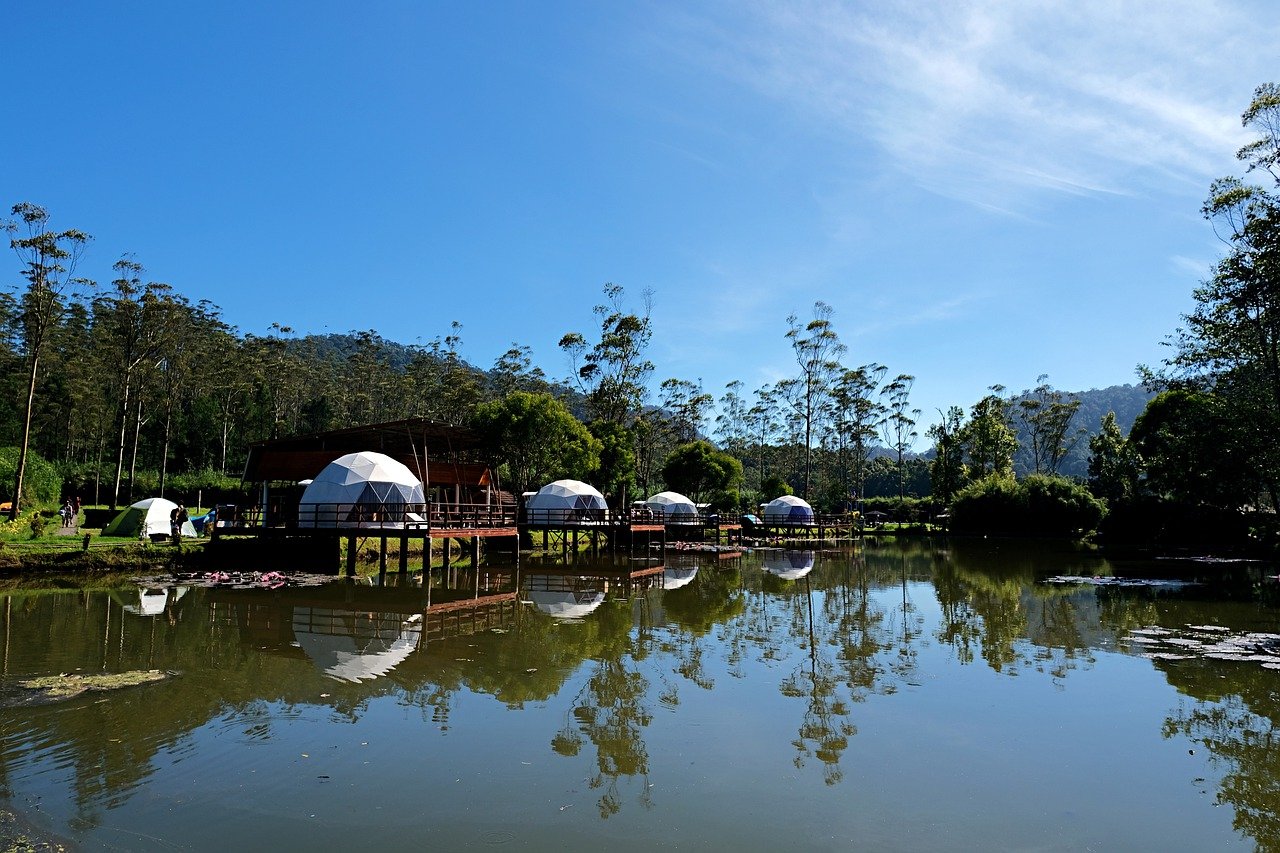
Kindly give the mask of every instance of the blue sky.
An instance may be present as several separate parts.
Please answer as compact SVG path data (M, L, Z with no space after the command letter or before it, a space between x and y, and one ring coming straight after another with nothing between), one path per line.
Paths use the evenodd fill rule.
M913 401L929 421L939 407L973 404L994 382L1018 391L1042 374L1069 391L1133 381L1135 364L1156 362L1221 246L1198 212L1212 178L1240 171L1232 153L1247 139L1238 120L1256 84L1275 79L1280 20L1269 2L1087 2L745 3L18 3L5 10L0 43L7 81L0 93L0 202L33 201L96 238L82 271L104 282L123 252L192 299L211 299L242 332L265 333L274 321L313 333L374 329L391 340L423 344L462 322L463 356L485 368L514 341L532 346L535 361L555 378L569 369L556 343L566 331L592 332L604 282L653 293L655 384L666 378L699 379L717 397L733 378L752 389L795 371L784 336L787 314L809 315L816 298L830 304L851 365L875 361L917 377ZM0 281L18 281L13 258Z

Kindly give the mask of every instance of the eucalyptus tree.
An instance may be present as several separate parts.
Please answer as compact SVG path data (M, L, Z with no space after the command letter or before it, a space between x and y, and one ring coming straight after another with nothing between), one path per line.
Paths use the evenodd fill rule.
M496 359L489 375L490 392L493 398L500 399L515 391L546 391L548 387L545 375L541 368L534 366L532 362L532 351L530 347L513 342L510 348Z
M262 437L274 439L295 432L311 382L307 363L291 346L293 342L289 337L294 331L291 327L273 322L270 327L272 334L266 336L246 335L244 345L249 370L254 378L257 401L265 422L258 427Z
M1013 456L1019 446L1013 429L1009 401L1000 396L1004 390L1003 385L990 386L991 393L984 397L972 407L969 421L962 432L969 462L969 475L971 479L982 479L988 476L1013 477Z
M751 435L747 401L742 395L744 384L739 380L734 380L726 384L724 393L719 400L719 410L715 420L715 435L726 449L744 458L747 454Z
M630 313L624 306L625 291L622 286L608 282L603 289L606 302L592 309L600 321L600 337L593 345L581 333L571 332L561 338L559 345L569 358L571 370L569 381L585 395L589 420L608 421L629 428L642 412L647 394L647 383L655 365L644 356L652 337L651 313L652 291L643 292L643 314Z
M776 388L768 383L754 391L755 403L747 410L746 421L756 452L757 480L757 489L762 491L768 471L768 453L781 427L780 412Z
M946 505L965 483L964 455L964 412L959 406L951 406L945 411L939 410L940 421L928 428L927 435L934 442L935 456L930 465L931 493Z
M142 283L143 267L133 259L124 256L112 266L117 276L112 282L112 290L95 300L95 316L104 328L104 356L113 366L119 394L119 412L116 468L111 501L112 510L118 506L130 420L133 424L134 446L132 469L136 469L137 444L143 421L143 402L140 390L139 374L149 369L156 369L179 331L182 316L181 302L169 285L156 282Z
M778 383L779 394L791 407L803 432L804 472L802 497L809 498L812 469L812 452L814 440L827 413L832 384L840 369L839 360L846 348L841 342L831 323L833 308L821 300L814 303L812 319L804 323L794 314L787 318L788 330L785 334L791 345L800 373L794 378Z
M159 368L160 384L163 391L161 400L162 420L158 493L163 496L165 492L176 416L182 411L187 401L203 392L201 366L208 348L205 340L222 326L217 307L206 299L193 306L184 297L176 296L168 307L173 313L175 326L160 354Z
M1192 387L1226 397L1243 421L1251 423L1259 434L1252 454L1261 479L1275 503L1280 500L1280 448L1267 438L1280 428L1280 193L1280 84L1268 83L1259 86L1242 117L1242 125L1258 135L1236 153L1249 173L1264 176L1260 185L1233 176L1214 181L1202 210L1228 248L1225 256L1217 263L1210 278L1194 291L1195 306L1174 338L1175 355L1165 362L1168 371L1164 376L1147 375L1166 387Z
M1038 473L1056 473L1062 461L1086 432L1081 429L1069 435L1070 424L1080 406L1080 399L1070 398L1047 383L1047 374L1037 377L1037 387L1031 392L1022 396L1017 403L1019 417L1028 440L1033 472Z
M693 382L686 380L670 378L660 384L662 417L664 429L675 444L683 444L699 439L715 399L705 392L700 380Z
M17 219L3 224L4 231L11 235L10 245L22 265L21 274L28 284L20 302L20 332L26 363L26 391L10 518L15 520L20 512L38 378L45 347L51 330L59 321L68 299L92 283L74 274L91 237L83 232L73 229L54 231L50 229L50 214L40 206L25 202L14 205L11 211Z
M838 453L851 456L852 466L841 466L847 470L852 468L853 484L859 498L865 495L866 470L872 448L878 438L878 428L885 415L884 405L877 399L880 386L887 372L887 366L874 363L840 371L832 390L832 430Z
M881 398L883 402L883 415L880 426L885 443L895 453L899 480L899 498L905 497L906 482L905 455L918 437L916 426L921 416L921 410L910 408L910 394L916 378L909 374L900 374L881 389Z
M453 424L465 423L474 409L484 398L484 391L477 372L466 363L461 354L463 324L455 320L450 323L450 333L433 339L428 346L428 354L440 365L438 401L431 415L434 419Z

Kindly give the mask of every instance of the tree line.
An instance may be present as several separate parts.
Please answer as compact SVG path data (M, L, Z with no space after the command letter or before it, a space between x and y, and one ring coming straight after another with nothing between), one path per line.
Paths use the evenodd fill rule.
M16 204L6 226L24 283L0 295L0 363L8 392L0 402L0 443L14 446L12 473L0 486L16 513L36 496L25 483L34 460L49 460L70 490L114 507L142 491L163 493L175 480L231 486L251 441L414 416L473 427L484 437L505 489L522 492L562 475L589 479L620 504L669 487L724 509L745 509L784 493L798 493L823 511L849 510L869 496L931 497L938 507L986 499L1014 519L1035 493L1067 500L1056 478L1067 459L1088 457L1088 495L1115 507L1173 505L1230 511L1276 506L1280 491L1280 452L1271 437L1280 423L1280 87L1267 83L1257 89L1242 122L1259 136L1237 154L1259 183L1232 177L1214 182L1203 210L1226 245L1224 257L1195 293L1196 307L1172 338L1173 354L1159 367L1139 367L1145 386L1158 391L1125 436L1113 412L1086 430L1077 420L1082 398L1055 389L1043 375L1034 389L1013 395L998 385L968 407L952 406L927 416L911 404L915 376L874 362L850 364L830 306L818 300L806 316L791 315L781 330L795 359L788 378L750 390L732 381L716 397L696 381L673 377L657 381L650 357L652 292L631 303L623 286L606 283L593 330L566 332L560 342L569 376L555 382L533 363L531 349L516 342L485 371L464 360L460 322L424 346L395 345L371 330L343 336L298 336L278 323L264 336L240 333L208 300L192 301L171 284L149 280L140 260L122 256L104 285L82 276L89 235L76 229L59 230L48 211L31 203ZM913 450L923 436L928 453Z

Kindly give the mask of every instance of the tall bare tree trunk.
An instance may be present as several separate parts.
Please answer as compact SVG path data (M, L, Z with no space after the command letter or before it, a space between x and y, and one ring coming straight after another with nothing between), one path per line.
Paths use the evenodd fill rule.
M115 479L110 509L114 510L118 507L120 489L123 467L129 409L130 381L128 374L126 374L121 405L120 428Z
M28 389L24 415L23 435L16 469L15 484L10 515L10 521L16 520L19 514L25 475L25 470L28 452L35 391L38 369L38 354L32 354L28 381Z
M128 498L131 504L134 494L134 487L136 480L136 466L138 450L140 429L142 421L142 399L139 395L137 406L137 414L135 420L135 427L131 454L130 469L130 475L128 491Z

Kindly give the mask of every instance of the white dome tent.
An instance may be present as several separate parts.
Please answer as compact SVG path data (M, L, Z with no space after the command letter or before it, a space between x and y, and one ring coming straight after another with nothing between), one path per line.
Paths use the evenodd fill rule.
M689 498L679 493L672 491L664 491L651 496L645 503L646 507L654 512L656 516L669 523L690 523L698 521L698 510Z
M418 511L426 501L422 483L404 464L381 453L365 451L342 456L325 467L306 488L299 502L299 527L402 526L406 512Z
M563 479L544 486L526 501L527 520L530 525L582 525L606 520L607 508L603 495L593 487L577 480Z
M790 495L784 495L773 500L764 507L763 518L765 525L810 525L814 523L814 514L810 505L801 498Z

